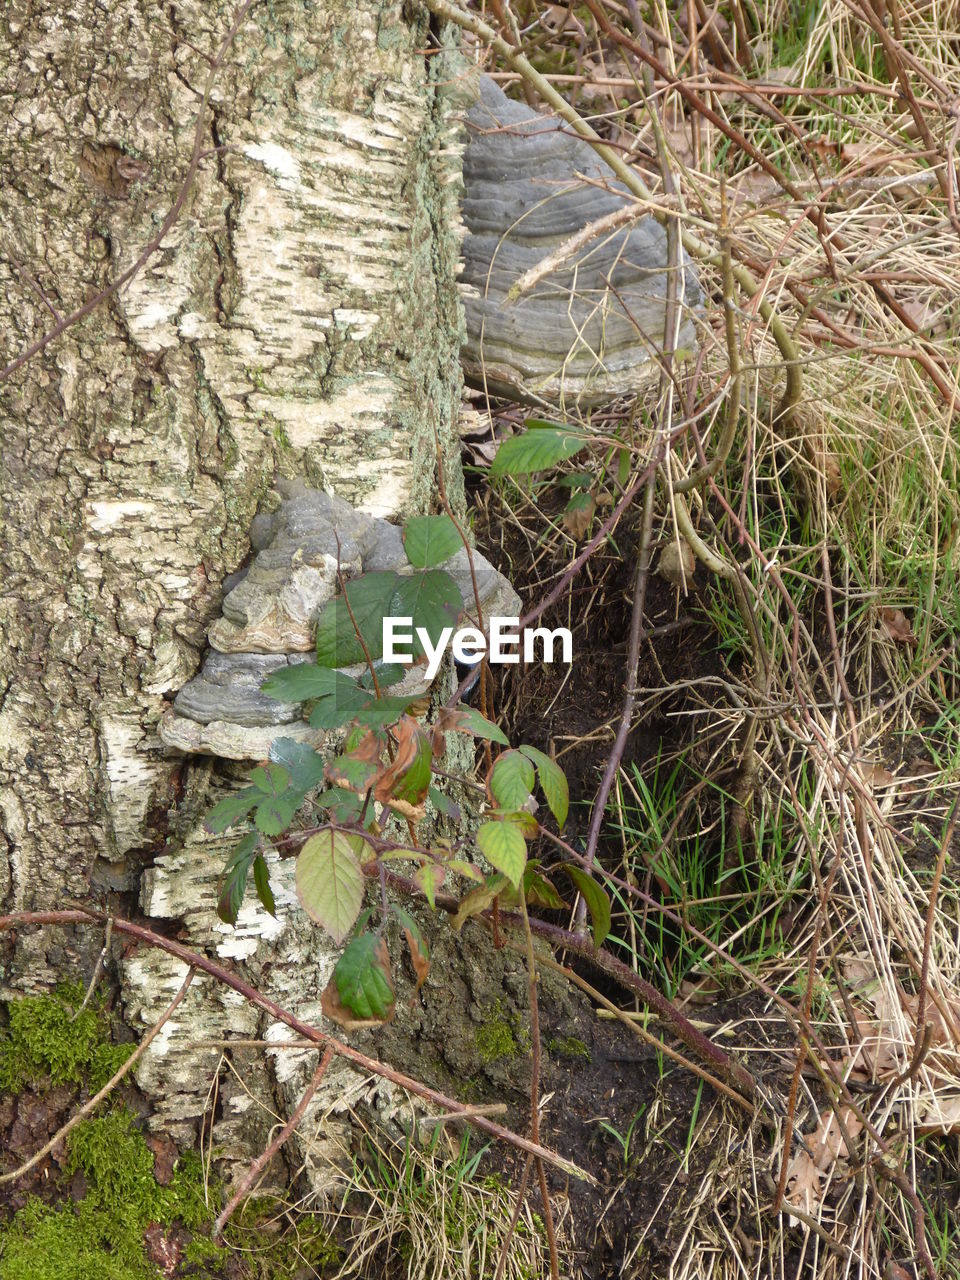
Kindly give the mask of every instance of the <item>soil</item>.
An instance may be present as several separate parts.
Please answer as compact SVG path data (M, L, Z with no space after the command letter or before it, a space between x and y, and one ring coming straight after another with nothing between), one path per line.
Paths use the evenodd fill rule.
M695 1075L663 1058L616 1022L600 1021L586 1002L571 1017L569 996L565 1005L544 1000L541 1015L543 1044L581 1041L589 1050L589 1058L547 1054L541 1093L555 1092L542 1123L542 1140L593 1173L600 1183L596 1188L571 1180L565 1184L580 1275L586 1280L617 1275L662 1277L688 1226L688 1198L700 1184L715 1154L709 1141L687 1142L692 1126L719 1123L715 1095ZM585 847L590 810L622 711L628 636L639 540L638 519L620 521L614 544L598 552L537 625L572 628L574 660L569 668L558 663L499 668L496 714L512 742L527 742L554 755L568 776L572 807L564 835L574 846ZM645 625L650 636L642 646L638 678L641 691L682 687L660 695L640 694L622 767L648 776L656 762L684 749L695 765L709 707L704 683L727 672L701 605L706 585L699 569L687 598L652 571L646 584ZM558 519L569 494L559 489L537 495L542 515L525 528L488 488L477 493L475 532L480 549L509 576L528 609L549 591L574 555L568 541L556 536L545 546L530 547L543 536L547 516ZM686 1011L715 1026L751 1018L753 998ZM618 836L600 844L598 855L603 864L619 870L623 849ZM623 993L585 966L582 976L624 1006ZM736 1131L748 1132L749 1118L723 1113ZM548 864L554 855L546 846L535 851Z

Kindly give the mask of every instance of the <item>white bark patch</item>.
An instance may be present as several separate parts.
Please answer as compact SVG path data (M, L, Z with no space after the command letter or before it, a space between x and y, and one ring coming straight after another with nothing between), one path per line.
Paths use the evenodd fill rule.
M94 531L100 533L106 532L126 517L146 514L155 510L152 503L134 500L128 501L95 501L87 504L93 518L89 522L89 527Z
M336 324L346 329L348 338L354 341L359 341L369 336L374 330L380 318L378 314L357 309L345 308L338 308L333 311L333 317Z
M116 854L121 856L142 842L144 823L159 775L165 771L158 760L144 755L142 748L145 735L138 717L125 718L102 716L99 723L100 743L107 780L107 813Z
M279 179L299 185L300 179L300 167L295 157L287 149L275 144L268 143L264 144L250 144L243 149L243 153L253 160L258 160L273 174Z

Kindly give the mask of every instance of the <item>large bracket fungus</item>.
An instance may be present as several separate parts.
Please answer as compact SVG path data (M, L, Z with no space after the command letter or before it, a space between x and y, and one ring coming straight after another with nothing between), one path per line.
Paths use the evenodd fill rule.
M462 294L468 334L461 357L467 380L490 393L521 400L542 400L571 407L588 407L643 388L659 375L656 354L664 349L668 251L664 228L650 215L591 238L573 253L552 264L541 280L514 301L508 295L523 275L543 264L579 231L625 208L633 200L589 144L565 132L564 123L507 98L493 80L480 76L479 101L467 112L468 141L463 160L463 218L467 232L462 249ZM702 305L702 295L695 271L684 254L677 287L682 319L673 349L696 349L692 313Z
M374 570L410 571L399 528L382 519L357 511L341 498L309 488L299 481L279 480L276 485L276 510L257 515L250 532L255 554L249 568L227 579L221 615L208 630L210 647L200 672L181 689L158 729L164 744L189 753L206 753L237 760L264 759L278 734L319 746L327 735L302 720L300 705L276 701L260 691L263 681L282 666L310 660L318 614L338 590L338 572L346 579ZM483 614L517 615L519 601L506 579L475 551L471 555ZM465 548L441 566L455 580L463 602L463 617L471 620L476 610L472 576ZM421 666L412 666L401 682L389 687L390 691L414 696L429 691ZM359 675L363 667L346 667L346 674Z

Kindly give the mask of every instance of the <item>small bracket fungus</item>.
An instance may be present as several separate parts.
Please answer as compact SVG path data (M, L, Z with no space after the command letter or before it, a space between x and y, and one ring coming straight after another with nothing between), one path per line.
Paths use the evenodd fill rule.
M399 529L385 520L358 512L342 499L306 487L302 482L281 480L275 486L281 502L275 512L256 515L249 534L255 555L248 569L228 577L221 613L208 630L210 646L199 673L180 690L171 708L160 721L159 733L164 744L188 753L205 753L236 760L265 759L274 738L283 735L318 747L327 735L303 721L300 705L276 701L260 691L262 683L281 667L311 660L317 621L324 606L338 592L338 566L345 579L374 570L410 572ZM477 551L472 553L483 611L517 612L519 601L508 582ZM463 601L464 617L468 619L476 607L467 552L463 547L442 566L455 581ZM390 691L415 696L430 689L422 666L412 666ZM344 673L359 676L363 667L348 667Z
M627 212L633 201L589 144L569 134L563 122L507 98L493 80L481 75L479 100L467 113L468 142L464 155L464 224L462 292L468 334L461 358L468 382L509 399L536 400L587 407L639 390L660 375L656 354L663 350L668 256L665 231L652 216L637 217L574 242L577 231ZM674 349L696 350L692 313L703 304L699 281L685 254L678 288L681 322ZM514 301L511 292L525 275L537 280Z

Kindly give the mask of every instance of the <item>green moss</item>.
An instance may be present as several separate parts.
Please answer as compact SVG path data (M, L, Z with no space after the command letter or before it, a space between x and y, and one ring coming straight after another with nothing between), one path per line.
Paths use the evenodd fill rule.
M554 1057L575 1058L580 1058L590 1061L591 1055L588 1046L576 1036L553 1037L547 1041L547 1049Z
M181 1223L193 1232L205 1228L213 1216L206 1200L203 1170L199 1156L189 1152L179 1159L169 1185L161 1187L154 1175L154 1159L129 1112L117 1108L100 1117L83 1120L67 1138L66 1173L83 1173L88 1193L77 1203L50 1204L33 1197L0 1231L0 1280L157 1280L158 1272L144 1251L144 1232L149 1223ZM12 1000L7 1007L8 1026L0 1035L0 1091L18 1093L28 1086L39 1089L55 1085L73 1085L95 1093L128 1057L134 1046L110 1044L108 1019L101 1001L93 1000L83 1009L84 990L78 985L63 985L49 995Z
M505 1057L515 1056L520 1050L510 1024L502 1018L496 1016L478 1028L475 1037L476 1046L482 1061L486 1063Z
M18 999L8 1004L8 1028L0 1037L0 1092L18 1093L27 1085L37 1086L88 1083L93 1092L98 1090L116 1071L132 1051L133 1045L114 1045L110 1043L108 1022L101 1005L92 1002L82 1010L84 991L79 985L63 984L50 995Z
M118 1109L103 1117L81 1122L68 1138L67 1173L83 1172L89 1187L86 1195L78 1204L50 1205L32 1197L0 1234L0 1280L157 1280L158 1272L144 1251L144 1233L148 1225L178 1222L195 1231L205 1226L212 1216L205 1200L203 1170L199 1157L190 1152L179 1159L169 1186L162 1186L155 1180L152 1155L129 1113Z
M226 1244L244 1258L244 1275L253 1280L281 1280L286 1277L320 1274L342 1261L342 1252L325 1227L320 1216L306 1213L296 1215L291 1227L285 1226L289 1219L286 1204L274 1197L265 1196L248 1199L224 1231Z

